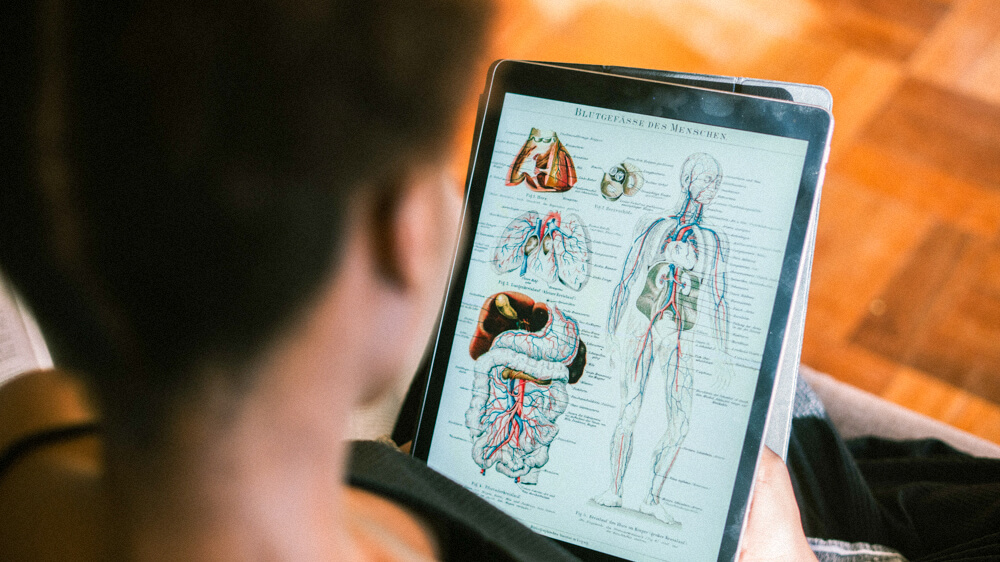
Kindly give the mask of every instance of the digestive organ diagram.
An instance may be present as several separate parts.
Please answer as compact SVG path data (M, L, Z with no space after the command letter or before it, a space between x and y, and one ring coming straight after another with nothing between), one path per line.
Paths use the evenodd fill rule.
M572 188L577 180L576 170L571 156L554 131L544 131L533 127L527 140L510 166L505 180L508 187L526 183L529 189L539 192L565 192Z
M547 463L551 444L559 430L555 422L568 406L567 384L578 382L586 366L586 347L580 339L577 323L554 305L537 302L525 295L515 292L503 292L489 297L481 309L477 329L470 343L470 355L475 360L473 396L465 419L473 441L472 458L483 474L491 467L521 484L537 484L541 467Z
M623 195L632 196L636 194L644 185L644 176L640 169L632 162L626 160L621 163L609 169L602 177L600 188L601 193L604 198L611 201L615 201Z
M501 274L517 271L521 277L540 278L552 285L559 283L578 292L590 278L591 264L591 241L585 225L577 215L553 212L543 215L533 210L525 213L510 223L498 238L492 260L496 271Z

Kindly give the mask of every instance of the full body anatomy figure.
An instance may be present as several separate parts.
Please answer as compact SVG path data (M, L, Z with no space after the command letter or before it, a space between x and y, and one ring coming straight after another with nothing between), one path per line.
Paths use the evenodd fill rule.
M653 472L649 490L639 509L670 525L679 525L661 502L661 492L689 429L694 384L693 355L696 343L696 325L704 322L706 312L713 318L712 338L719 353L726 357L728 334L725 264L727 249L723 236L703 224L703 211L716 195L722 178L721 168L715 158L705 153L696 153L685 159L680 174L683 202L675 214L640 225L623 267L621 281L613 291L607 327L612 344L612 366L620 373L622 399L619 419L611 443L611 484L607 490L593 499L598 505L622 507L623 482L632 451L633 434L651 372L666 379L666 430L653 452ZM715 369L723 384L730 370L727 359Z

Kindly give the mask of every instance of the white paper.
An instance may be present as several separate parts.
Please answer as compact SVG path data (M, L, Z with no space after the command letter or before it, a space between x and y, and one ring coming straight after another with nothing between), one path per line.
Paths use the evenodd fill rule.
M22 373L33 370L51 368L52 361L44 340L33 318L21 301L13 292L7 282L0 275L0 384Z

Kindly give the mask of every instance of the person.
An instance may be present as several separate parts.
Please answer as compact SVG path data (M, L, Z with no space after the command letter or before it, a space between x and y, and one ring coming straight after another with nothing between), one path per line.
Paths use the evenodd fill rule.
M398 375L412 373L425 346L442 294L459 215L457 191L445 179L445 143L482 45L488 9L468 0L133 2L128 5L56 0L40 4L7 2L3 19L13 70L7 81L4 182L0 205L0 266L37 315L60 371L24 375L0 389L0 543L8 559L499 559L573 559L570 554L395 448L375 443L345 443L351 408L376 396ZM802 529L789 474L776 454L763 452L741 560L804 560L813 557Z
M727 364L728 326L725 263L729 248L720 234L703 224L704 209L714 198L722 181L722 170L716 159L707 153L696 153L687 157L681 166L682 202L674 215L657 218L638 231L623 265L621 279L613 291L607 329L614 343L612 359L621 381L620 415L610 442L610 486L592 500L601 505L618 508L622 505L623 485L632 451L633 432L639 416L651 372L665 380L666 421L663 435L653 450L653 473L640 510L671 526L680 526L660 500L664 486L689 430L694 386L695 329L700 301L703 318L712 317L712 338L723 358L712 365L716 373L726 373L732 368Z

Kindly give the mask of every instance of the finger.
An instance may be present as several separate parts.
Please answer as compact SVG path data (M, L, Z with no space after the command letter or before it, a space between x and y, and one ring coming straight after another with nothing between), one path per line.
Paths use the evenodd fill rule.
M815 560L802 529L800 515L787 469L779 456L765 446L760 456L745 534L742 543L740 562L747 562L759 560L784 561Z

